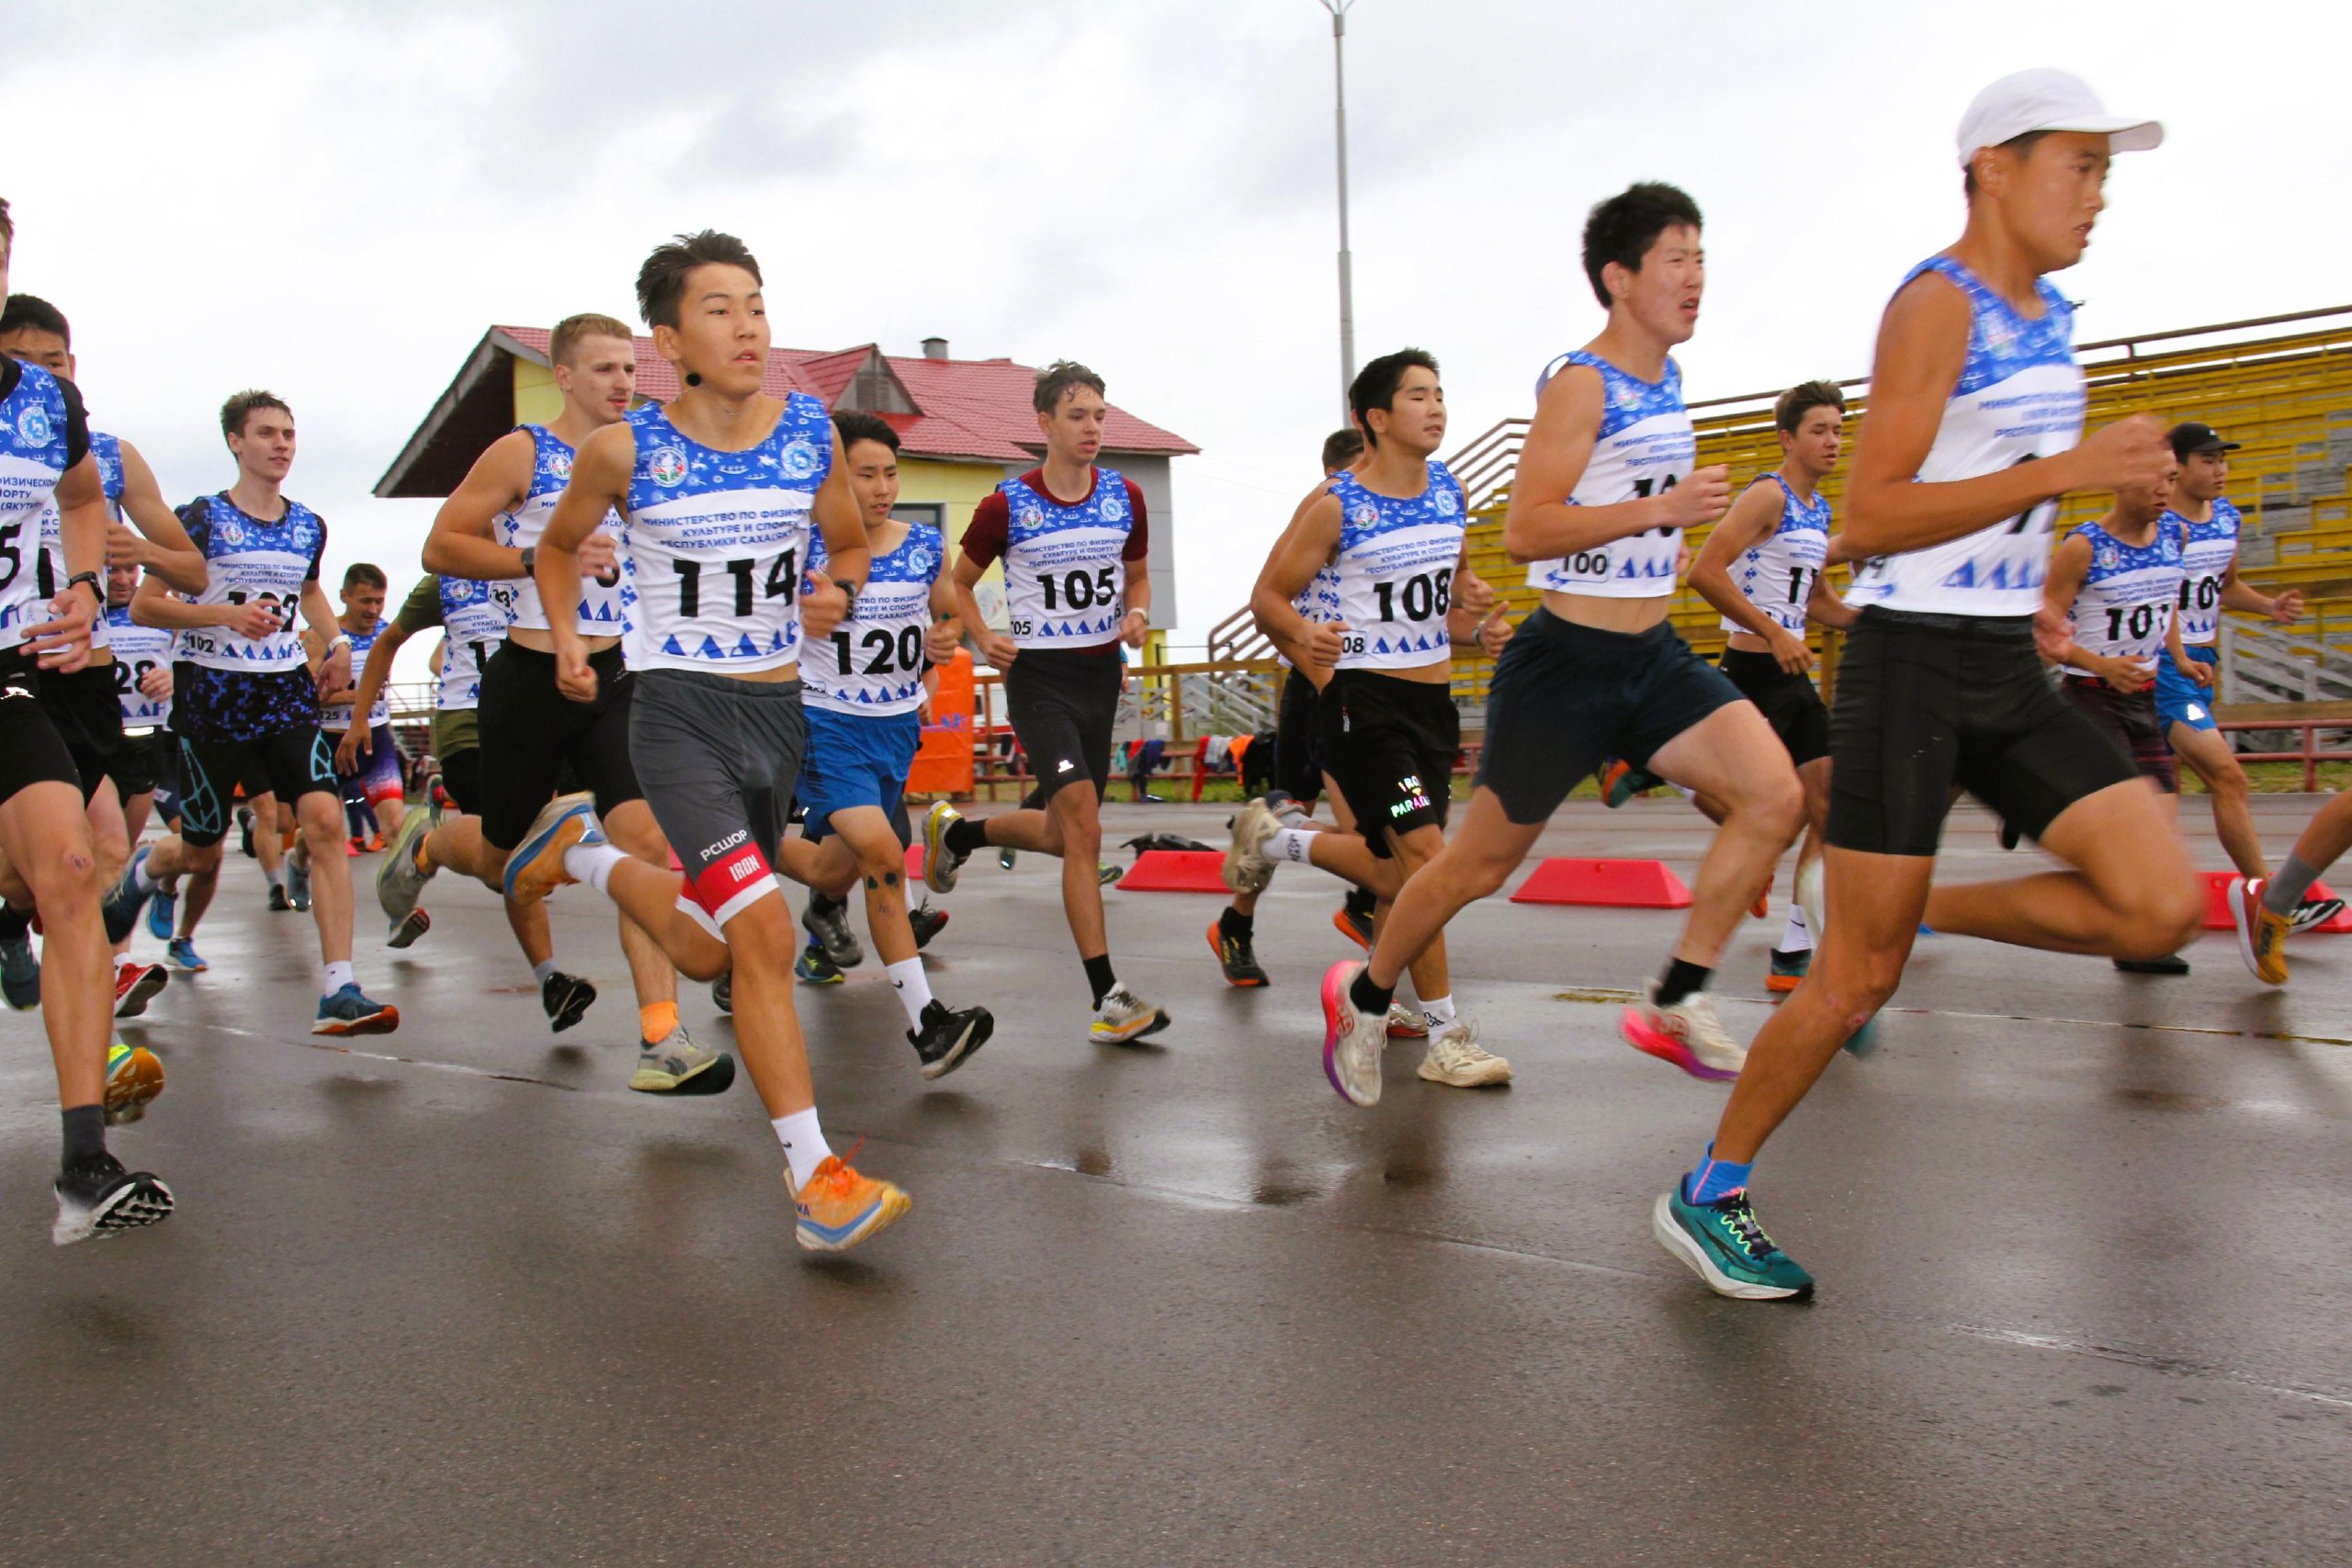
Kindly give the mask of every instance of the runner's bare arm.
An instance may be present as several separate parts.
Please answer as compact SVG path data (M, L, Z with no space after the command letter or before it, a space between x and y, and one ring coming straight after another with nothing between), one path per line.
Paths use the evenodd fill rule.
M1688 573L1689 586L1719 613L1750 633L1770 641L1771 631L1781 629L1765 615L1730 581L1729 567L1737 557L1763 542L1783 520L1787 499L1778 484L1755 483L1742 492L1710 533Z
M840 624L847 609L849 594L862 590L871 572L871 550L855 500L849 488L846 458L839 433L833 432L831 465L812 502L812 521L822 536L828 558L826 568L808 573L815 586L803 593L801 611L805 636L814 640L828 637Z
M1303 500L1270 553L1251 592L1250 606L1254 624L1300 669L1328 675L1342 651L1342 627L1306 620L1293 602L1332 558L1339 543L1342 522L1341 504L1326 481L1318 483Z
M1010 637L991 628L981 613L973 590L987 569L966 555L958 553L950 576L960 615L970 630L984 662L1001 671L1017 657L1018 648Z
M377 698L389 679L394 655L411 634L396 618L385 626L369 651L355 685L352 701L354 719L336 752L337 763L345 772L350 772L357 755L372 752L371 727L361 720L372 711Z
M2168 455L2162 424L2151 415L2134 415L2101 428L2066 452L1965 479L1921 483L1917 479L1963 369L1972 329L1970 306L1956 286L1939 275L1924 274L1898 291L1883 317L1875 352L1870 406L1863 422L1845 502L1849 549L1866 558L1919 550L1964 536L2074 491L2106 491L2160 480Z
M956 585L950 573L943 572L933 581L929 595L930 625L926 632L926 656L934 666L952 660L961 645L963 631L961 611Z
M104 580L107 520L103 486L95 458L86 455L58 480L52 498L61 514L61 547L68 579L90 572ZM87 592L88 584L67 583L49 602L49 619L27 628L21 646L42 669L70 673L85 666L91 655L90 636L105 593Z
M139 565L149 574L162 577L168 587L187 592L201 592L209 578L205 558L189 538L176 514L165 502L151 468L130 441L119 441L119 448L124 474L120 506L130 525L108 525L108 563Z
M493 527L496 515L520 505L527 495L536 465L536 445L529 432L517 429L498 439L480 455L461 482L438 509L422 549L422 562L426 570L444 575L482 581L519 580L526 575L519 550L494 542Z
M582 547L597 530L606 515L626 501L636 457L634 431L626 424L615 424L595 432L577 450L570 478L547 523L535 555L533 575L543 604L552 606L578 604L582 594ZM549 615L549 636L558 660L558 688L575 701L594 701L597 682L572 615Z

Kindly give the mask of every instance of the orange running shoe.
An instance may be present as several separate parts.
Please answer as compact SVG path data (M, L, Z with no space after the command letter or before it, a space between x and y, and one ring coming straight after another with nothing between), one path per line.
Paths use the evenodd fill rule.
M863 1176L837 1156L830 1156L815 1169L806 1190L796 1188L787 1166L785 1180L797 1210L796 1239L804 1249L842 1252L902 1217L911 1207L911 1196L890 1182Z

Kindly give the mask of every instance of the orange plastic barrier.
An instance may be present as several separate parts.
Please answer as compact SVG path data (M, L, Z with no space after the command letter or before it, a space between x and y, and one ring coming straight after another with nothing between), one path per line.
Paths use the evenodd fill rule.
M1551 858L1544 861L1510 897L1512 903L1662 908L1687 908L1692 901L1690 890L1669 868L1657 861Z
M974 749L976 695L974 665L968 650L959 649L953 661L938 666L939 682L932 701L933 722L922 727L920 745L909 774L908 789L910 794L970 795L975 784Z
M1227 894L1221 876L1225 854L1216 851L1146 851L1138 854L1135 863L1115 885L1123 890Z

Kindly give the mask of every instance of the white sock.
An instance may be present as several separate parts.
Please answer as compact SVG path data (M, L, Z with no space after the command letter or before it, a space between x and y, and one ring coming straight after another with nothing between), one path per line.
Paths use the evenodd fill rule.
M141 893L151 894L156 891L159 885L148 873L148 856L141 855L134 857L131 863L131 874L135 888Z
M1671 784L1669 780L1669 786L1676 790L1687 801L1695 799L1695 790L1678 784Z
M1308 829L1283 828L1269 835L1263 842L1261 852L1270 859L1311 865L1310 847L1316 834Z
M610 843L593 844L576 843L563 852L563 865L567 874L604 894L607 893L611 869L626 858L624 852Z
M785 1151L796 1188L805 1188L820 1165L831 1154L822 1133L817 1111L813 1107L771 1121Z
M532 972L535 981L543 987L548 977L557 972L557 965L553 958L533 964Z
M322 997L331 997L345 986L356 984L353 964L349 961L327 962L322 965Z
M933 999L922 959L918 956L887 965L885 972L896 989L909 1020L910 1030L921 1030L923 1009Z
M266 879L270 886L283 891L285 887L285 876L282 862L280 866L267 869L265 874Z
M1801 905L1792 900L1789 908L1787 925L1781 941L1779 945L1781 950L1787 953L1809 952L1814 947L1814 942Z
M1419 1004L1425 1017L1433 1029L1441 1031L1456 1021L1456 1012L1451 995L1422 999Z

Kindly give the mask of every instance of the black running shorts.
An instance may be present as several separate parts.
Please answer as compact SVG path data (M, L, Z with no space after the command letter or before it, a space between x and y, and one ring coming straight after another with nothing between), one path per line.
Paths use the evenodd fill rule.
M591 655L589 662L598 676L598 695L594 703L575 703L558 690L555 655L508 640L493 653L482 671L478 717L482 750L481 831L486 843L505 852L519 844L538 813L558 792L567 763L581 787L592 792L600 816L643 796L630 756L630 711L636 677L626 670L618 645Z
M172 740L169 730L158 727L139 734L124 733L106 770L115 782L119 797L125 802L153 791L172 779Z
M106 778L122 736L121 710L113 663L91 665L69 673L43 672L40 684L40 696L74 761L85 802L94 795L99 783Z
M1305 806L1313 803L1322 791L1322 772L1317 729L1317 692L1312 682L1295 669L1287 672L1279 695L1275 734L1274 787L1287 793Z
M2038 838L2062 812L2091 794L2137 776L2119 743L2054 690L2037 655L2030 617L1979 617L1894 612L1872 605L1849 637L1839 667L1832 727L1833 769L1826 842L1855 852L1933 857L1954 786L1973 794L2026 836Z
M808 733L798 680L760 683L722 675L664 669L640 672L630 713L630 738L644 798L686 874L690 897L718 927L777 887L772 871L802 769Z
M1099 802L1109 776L1118 705L1125 678L1125 663L1116 652L1031 649L1021 650L1002 675L1008 717L1036 782L1036 791L1046 802L1064 785L1082 780L1093 784Z
M62 783L81 788L80 773L74 758L40 695L45 675L16 648L0 650L0 803L38 783Z
M478 747L469 747L466 750L438 759L443 791L460 814L479 817L481 807L482 776L481 753Z
M1449 817L1453 769L1460 749L1460 722L1448 682L1416 682L1370 670L1340 669L1315 701L1319 759L1353 816L1368 848L1376 857L1390 858L1393 851L1384 827L1400 837L1421 827L1443 827Z
M1658 749L1742 695L1720 670L1695 655L1668 621L1634 635L1574 625L1539 608L1521 626L1498 660L1490 688L1487 726L1477 783L1494 793L1510 820L1524 827L1545 821L1580 780L1592 774L1609 756L1644 766Z
M2166 793L2178 794L2177 764L2159 715L2154 686L2136 694L2121 694L2101 681L2067 674L2061 681L2062 694L2121 746L2141 774L2153 780Z
M1724 649L1719 666L1734 686L1758 707L1789 752L1793 765L1800 767L1829 756L1829 714L1810 677L1786 671L1771 653Z
M179 737L179 767L183 840L192 847L204 848L221 842L230 828L232 792L240 780L263 783L279 802L291 807L305 794L322 792L341 799L341 787L335 776L332 749L315 724L280 730L251 739L198 740L185 735Z

